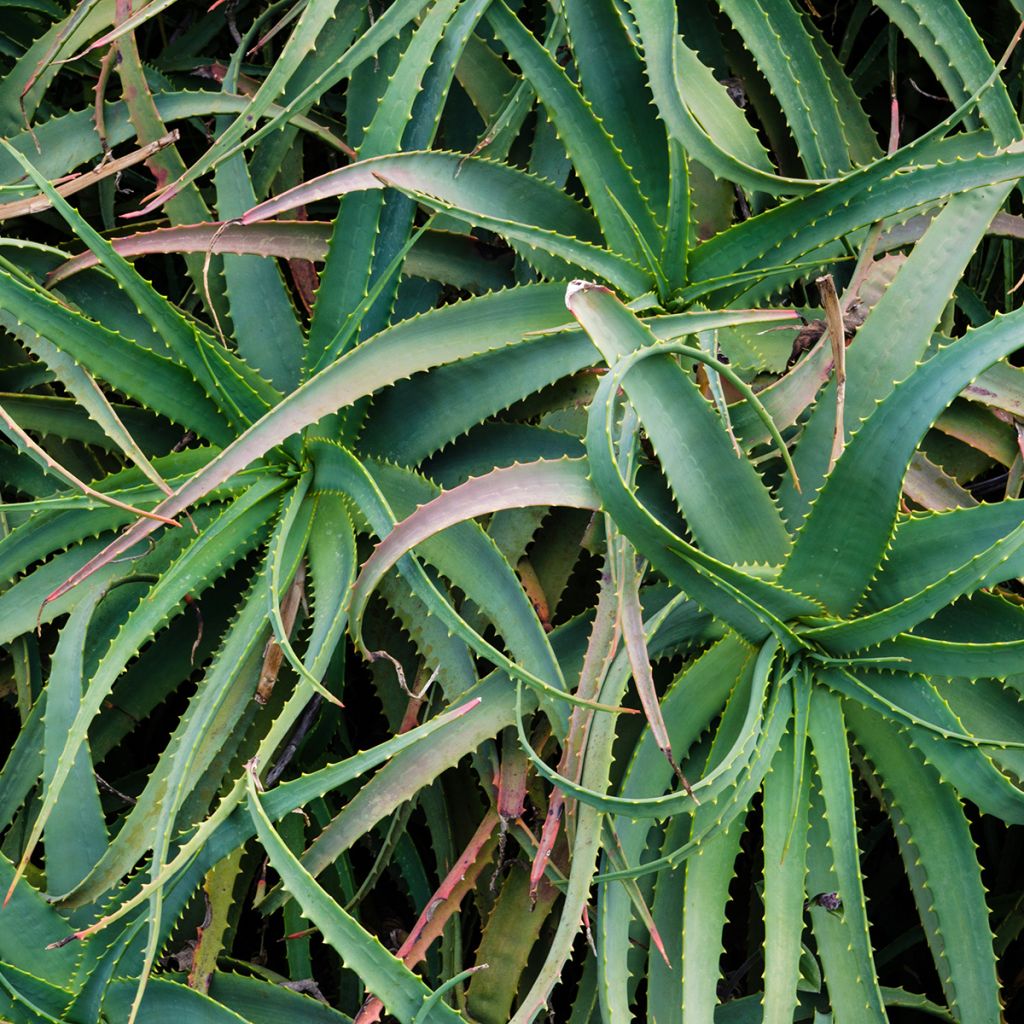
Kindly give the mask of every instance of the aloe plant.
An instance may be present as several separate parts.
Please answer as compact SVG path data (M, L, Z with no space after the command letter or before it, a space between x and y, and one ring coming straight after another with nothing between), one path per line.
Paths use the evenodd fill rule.
M1005 907L989 907L974 836L985 823L1021 824L1024 649L1020 434L1022 317L1013 307L1014 188L1024 171L1011 5L983 23L998 65L958 0L883 0L853 5L845 32L793 0L623 0L241 3L198 15L171 1L88 0L73 9L26 3L5 38L1 215L17 226L0 253L4 433L0 611L17 735L0 775L4 908L0 913L0 1014L13 1020L275 1020L526 1021L886 1021L889 1007L986 1024L1002 1013L997 961L1020 934L1019 885ZM900 59L929 69L951 102L908 139L869 120ZM866 868L881 842L900 852L877 881ZM927 973L897 970L893 950L906 948ZM903 909L890 930L880 893Z

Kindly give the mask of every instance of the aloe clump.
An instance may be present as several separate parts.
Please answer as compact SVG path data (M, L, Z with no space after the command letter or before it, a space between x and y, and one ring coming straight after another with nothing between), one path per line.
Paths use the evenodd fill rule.
M919 0L838 3L835 18L794 0L392 0L214 5L87 0L71 9L42 0L13 7L0 58L1 357L0 595L8 743L0 778L0 1017L17 1021L475 1021L883 1022L902 1014L993 1024L1013 998L1021 929L1019 881L1005 877L1024 822L1022 384L1015 186L1024 174L1015 6Z

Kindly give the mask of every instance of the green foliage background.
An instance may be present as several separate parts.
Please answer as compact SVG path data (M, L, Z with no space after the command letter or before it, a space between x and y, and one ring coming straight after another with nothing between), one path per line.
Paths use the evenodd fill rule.
M589 1022L998 1021L1022 1011L1024 693L1024 319L1018 307L1024 145L1019 0L232 0L211 6L178 0L0 1L0 622L3 768L0 772L0 1020L43 1021Z

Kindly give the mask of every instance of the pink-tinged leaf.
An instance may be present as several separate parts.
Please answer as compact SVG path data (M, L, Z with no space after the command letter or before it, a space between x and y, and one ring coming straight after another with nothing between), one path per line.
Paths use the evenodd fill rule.
M667 967L671 970L672 966L657 925L635 878L622 880L639 917L648 930L651 940ZM608 827L607 822L604 831L607 838L605 848L610 860L617 869L628 867L622 845L614 828Z
M563 791L556 788L551 793L548 808L536 853L531 866L530 879L530 899L535 902L540 882L546 872L558 837L565 800Z
M656 691L647 645L640 602L637 587L639 581L635 571L631 578L620 580L620 614L622 631L635 685L646 717L657 745L665 756L687 794L699 803L689 783L672 754L671 744ZM628 548L629 561L633 562L634 557L631 544Z
M495 470L481 477L471 479L425 504L400 523L378 545L363 567L352 590L352 617L354 625L358 621L365 603L385 573L404 555L421 542L449 527L481 515L505 509L552 505L590 509L598 509L600 499L588 480L585 459L538 460Z
M962 396L971 400L1011 414L1016 417L1024 419L1024 370L1004 362L999 362L988 369L963 390Z
M506 744L503 754L498 779L497 807L499 815L506 827L508 823L521 817L524 813L530 764L524 752L516 744L510 745Z
M480 213L489 217L531 224L551 230L571 231L575 239L596 242L600 239L600 230L591 213L570 197L540 180L527 177L511 168L462 154L430 151L376 157L343 167L301 184L252 208L243 215L242 222L248 224L266 220L302 206L353 192L392 187L426 193L445 204ZM499 183L508 186L503 192L495 188ZM552 218L545 224L540 223L541 218Z
M492 837L499 820L497 814L492 811L486 815L465 849L425 907L396 955L410 968L423 961L432 942L439 937L448 921L458 910L463 898L474 886L482 870L491 860L497 839ZM355 1019L355 1024L374 1024L379 1021L383 1006L379 998L371 997L364 1003Z
M173 517L293 434L359 399L412 374L472 356L518 344L531 330L542 330L561 322L560 302L561 286L538 285L487 295L395 325L356 347L282 400L155 509L154 514ZM154 524L136 523L76 572L50 599L56 598L138 543L156 528Z
M321 199L363 191L393 188L438 212L452 212L477 226L492 230L531 253L533 259L544 253L558 262L547 264L549 276L564 276L567 265L580 267L612 283L629 295L640 295L650 290L653 279L648 271L602 245L600 228L591 212L574 199L546 182L501 164L456 153L429 151L375 157L347 166L300 185L249 210L242 218L244 223L255 223Z
M255 255L268 258L279 257L288 260L305 302L311 306L318 277L312 263L325 260L333 228L330 222L305 220L300 217L293 221L272 221L249 224L234 222L206 222L162 228L110 239L115 252L127 259L154 253L202 253L206 255ZM428 231L416 240L402 265L402 272L409 276L418 276L478 292L497 290L509 282L504 273L509 263L503 260L489 260L482 255L483 244L472 235L443 231ZM46 280L48 288L99 263L94 252L87 251L72 258L49 273ZM780 319L779 314L772 314L771 319Z
M295 220L246 225L230 222L212 222L163 228L112 239L113 248L123 257L130 258L153 253L194 253L253 255L291 259L322 260L326 255L332 229L331 223ZM97 257L89 250L73 258L50 272L46 283L51 286L99 263Z

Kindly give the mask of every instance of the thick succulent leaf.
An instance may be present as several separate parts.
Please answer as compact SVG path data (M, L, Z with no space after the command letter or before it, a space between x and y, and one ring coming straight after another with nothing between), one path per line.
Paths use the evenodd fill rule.
M952 676L976 677L989 675L1000 678L1024 672L1024 640L992 643L956 642L904 634L882 643L870 650L870 656L901 661L903 670L914 674L937 675L948 673Z
M85 591L74 591L48 602L47 597L70 575L77 571L103 547L103 541L87 540L55 555L24 578L19 580L0 595L0 642L7 643L71 611L85 597ZM116 564L101 569L98 577L108 584L124 573L123 569ZM162 567L161 560L166 554L158 545L157 558L150 564L153 568Z
M53 188L17 150L7 147L47 196L78 237L85 242L137 307L156 333L164 340L176 361L186 369L225 414L237 423L250 421L268 405L266 388L260 393L256 379L250 374L247 380L220 346L214 347L211 340L190 323L163 297L79 214ZM210 365L211 355L222 371L215 375Z
M166 190L148 205L154 208L184 185L197 179L243 145L251 146L275 129L295 111L300 111L338 82L349 76L354 68L373 55L425 9L427 0L400 0L386 11L346 49L338 59L247 138L246 133L254 128L259 119L273 110L273 106L314 46L317 37L326 22L336 16L332 4L311 4L304 10L296 29L289 37L286 50L275 63L256 95L244 105L244 116L238 117L182 178L169 184ZM150 212L148 206L140 212Z
M23 720L17 738L11 746L0 774L0 827L7 828L23 803L42 775L44 742L42 717L45 709L46 698L44 692L36 700L29 713Z
M441 569L463 586L468 594L494 621L516 660L512 660L479 635L454 608L402 545L404 534L395 529L395 515L380 488L367 469L345 450L322 441L317 487L342 489L351 495L382 541L353 586L350 612L352 633L360 648L366 650L360 627L367 600L383 574L395 563L430 611L475 651L546 696L546 706L559 732L565 732L564 714L559 707L559 701L578 702L578 698L565 692L564 678L534 611L515 575L487 536L464 521L472 517L464 514L458 504L448 523L428 523L426 537L462 522L459 538L449 538L449 545L437 545L433 554ZM421 507L430 510L446 504L441 496ZM420 487L418 497L426 497L433 489ZM480 587L481 580L487 580L491 593Z
M804 22L804 15L787 0L719 0L719 6L728 16L748 47L786 114L787 123L794 136L808 176L814 178L835 177L850 168L848 141L844 137L837 101Z
M597 869L597 859L601 845L602 820L598 800L586 803L578 809L573 855L561 916L544 960L530 989L523 997L511 1024L529 1024L546 1003L570 956ZM617 716L610 714L601 714L594 717L588 728L579 789L598 798L609 790ZM598 698L609 704L618 704L622 699L630 674L629 658L624 651L620 651L597 691ZM648 642L671 617L673 608L681 602L676 599L670 601L644 623ZM521 686L517 685L516 719L521 745L538 770L543 763L535 754L522 730Z
M155 229L113 239L111 244L118 253L127 258L154 253L185 252L244 255L322 261L327 253L331 235L331 223L316 221L279 221L248 224L215 222ZM471 236L439 231L427 231L416 242L403 263L403 274L437 281L475 292L496 291L512 283L504 261L485 258L482 244ZM69 260L48 275L47 282L51 287L97 264L98 260L92 252L88 251Z
M37 502L18 503L30 514L11 524L15 527L0 540L0 582L11 583L17 574L56 551L60 551L79 541L99 535L132 522L134 517L124 510L99 504L84 496L64 494ZM127 469L96 482L96 489L109 492L118 497L143 503L159 500L160 492L155 487L145 484L139 470ZM156 466L172 484L181 484L210 459L211 449L188 450L155 459ZM220 492L212 492L211 498L217 500L242 492L262 471L244 475ZM14 510L7 510L9 521L15 518Z
M513 351L485 354L434 370L429 376L401 382L376 397L361 437L360 446L369 453L413 465L494 413L556 381L596 363L601 355L585 333L553 318L548 328L523 326L523 343ZM736 324L777 323L792 318L788 311L754 310L724 310L712 312L690 312L649 318L645 322L659 340L668 340ZM552 307L552 318L568 316L559 298L560 313ZM505 295L510 307L517 301L516 291ZM506 329L496 316L493 331ZM750 418L762 430L763 426L752 411Z
M728 696L750 660L752 650L734 634L730 634L695 660L679 674L663 698L662 710L674 749L682 758L725 705ZM612 884L601 888L598 901L599 917L598 926L602 952L598 962L601 997L607 1015L613 1019L620 1014L628 1014L630 899L624 887ZM638 799L669 790L672 782L672 769L660 752L649 729L645 729L633 752L619 789L620 797ZM634 820L623 812L614 825L625 864L637 864L648 841L651 825L650 819ZM679 935L675 928L666 926L664 939L673 964L678 962ZM653 950L650 957L652 972L661 970L660 958ZM678 890L669 876L662 876L665 891ZM660 986L652 989L651 1000L661 999ZM656 899L663 899L660 887Z
M875 403L890 393L894 383L905 378L925 353L934 330L974 250L1007 197L1007 183L953 197L935 219L902 268L897 283L886 291L858 334L858 344L851 351L847 369L847 423L855 423L872 412ZM994 65L983 43L956 0L943 0L936 4L916 2L909 5L889 3L882 5L918 46L939 80L950 84L955 103L969 93L977 97L979 110L997 146L1010 153L1018 150L1022 131L1003 84L994 74ZM830 391L808 424L806 437L814 439L797 456L805 479L816 487L829 466L823 438L831 432L835 419L835 401ZM781 497L793 522L805 512L811 495L797 496L784 486ZM919 150L928 145L922 137L903 150ZM884 184L875 194L886 195L892 186ZM946 141L955 145L956 137Z
M848 443L814 503L807 520L795 539L793 551L779 580L825 602L833 612L847 613L859 603L883 556L895 525L902 478L918 443L929 426L974 376L1019 346L1019 317L1011 313L941 349L886 397Z
M854 619L807 629L800 635L820 644L832 654L850 653L889 639L899 633L909 631L963 595L973 593L989 578L1010 576L1006 565L1019 551L1024 542L1024 525L1019 525L1008 534L943 577L897 603Z
M431 994L423 982L367 932L326 893L295 857L276 832L261 802L256 786L256 778L250 769L247 806L258 837L285 886L298 901L307 917L319 927L324 937L340 954L345 965L354 971L400 1021L411 1023ZM460 1021L461 1017L442 1003L435 1003L431 1018L440 1021Z
M24 53L11 72L5 76L0 94L0 122L3 134L7 135L24 127L25 120L35 112L42 100L47 88L58 72L60 65L55 58L71 56L95 35L113 23L114 0L94 0L83 4L52 26Z
M589 483L585 465L581 460L545 461L491 471L487 476L474 478L454 489L440 494L427 504L423 505L383 536L370 558L364 563L353 591L352 604L353 619L357 621L362 616L367 600L381 578L408 552L425 540L456 524L502 509L527 507L534 504L561 504L571 507L595 509L599 507L598 497Z
M714 145L731 157L765 175L775 175L775 170L770 157L756 130L730 96L727 87L715 77L714 71L702 62L697 52L679 38L674 48L676 81L680 96L700 127L714 141ZM699 151L693 150L691 155L700 160ZM681 146L681 152L688 152L687 147ZM674 145L679 145L679 138L673 140ZM700 154L705 152L706 147L701 147Z
M764 895L765 949L763 1018L764 1024L790 1024L796 1007L806 894L806 861L809 802L809 774L796 768L800 758L795 744L807 744L806 734L797 729L786 734L764 783Z
M242 222L251 224L323 198L391 187L399 189L439 212L451 211L476 226L490 229L523 247L528 259L536 249L555 257L562 269L554 268L554 276L566 276L566 269L585 267L633 297L650 290L651 274L629 260L601 247L598 223L584 207L545 180L480 157L430 151L369 158L313 179L248 211Z
M846 710L847 719L876 774L875 789L894 824L901 855L948 1004L960 1022L970 1024L999 1019L1000 1008L989 914L975 850L967 819L952 787L921 761L921 755L892 728L875 715L851 705Z
M637 236L643 239L649 253L659 246L659 230L652 213L611 138L586 101L553 59L500 0L493 0L488 9L488 20L538 95L565 146L609 247L641 264L645 262L645 251Z
M979 678L969 679L958 678L948 679L933 677L930 684L955 715L960 727L974 735L1006 739L1010 743L1020 742L1024 734L1020 712L1020 695L1014 688L994 679ZM1018 780L1024 777L1024 756L1020 749L1014 747L998 748L986 748L987 753L1002 770Z
M698 1024L714 1017L714 1009L718 1001L717 989L720 978L720 961L723 950L722 934L726 921L726 910L729 899L729 885L734 875L744 821L741 815L732 824L705 842L696 855L688 860L685 867L685 893L683 905L683 915L688 924L684 931L681 965L683 1024ZM717 812L712 804L701 808L694 814L694 830L705 828Z
M154 875L159 874L172 831L193 824L182 812L189 790L197 790L209 771L215 774L214 785L219 785L223 768L218 766L222 751L233 752L232 741L239 723L252 703L264 650L270 632L265 581L259 578L247 595L171 738L169 745L95 870L75 888L61 891L62 905L73 907L96 901L151 850L158 851L150 869ZM285 579L290 580L302 551L300 544L292 542Z
M850 174L810 196L786 203L740 224L696 249L693 259L690 279L700 281L722 280L722 289L729 284L726 275L774 270L786 262L794 261L840 236L946 195L975 190L990 182L1012 181L1019 176L1022 157L1020 144L1014 143L992 153L986 151L986 139L974 140L975 156L962 160L966 137L956 136L944 142L932 145L928 164L903 163L907 156L904 150ZM959 274L970 253L965 251L954 280L959 280ZM960 218L964 216L964 206L957 206Z
M115 24L112 30L91 41L88 46L79 51L78 56L82 56L91 50L106 46L120 39L162 12L172 5L177 0L148 0L137 10L122 18L115 14Z
M422 545L424 556L490 619L518 660L536 674L554 681L561 687L564 683L558 660L519 579L485 531L467 522ZM374 467L374 475L391 505L403 513L428 506L431 501L441 496L440 490L409 471L384 465ZM351 596L354 635L356 612L355 587Z
M397 772L404 778L403 791L417 790L424 781L398 755L436 733L457 743L466 741L460 732L453 736L450 726L490 697L492 701L510 688L506 686L481 689L481 695L411 730L342 761L273 788L264 798L266 812L272 820L277 820L394 757ZM186 899L191 891L190 878L194 875L201 879L210 868L256 834L251 817L243 805L246 793L245 780L238 780L214 813L184 839L180 848L158 877L121 902L117 910L86 932L103 928L129 914L143 902L157 886L170 885L168 893L183 887ZM280 731L274 729L263 745L274 752L307 702L306 694L300 693L282 715L286 720ZM468 747L458 747L451 764L502 729L504 722L494 726L492 713L475 715L474 727L483 726L483 735L475 734ZM416 751L415 764L424 756L450 756L443 742L436 742ZM371 783L359 790L371 801L383 786ZM381 817L409 797L400 796L394 804L380 810ZM511 721L514 702L509 694L507 717Z
M415 1024L470 1015L524 1024L556 1011L575 1024L612 1021L878 1020L910 1011L986 1023L1000 1012L979 863L1014 850L1000 823L966 822L957 800L1011 824L1022 819L1024 614L1016 601L1021 465L1012 418L1024 416L1024 371L1008 365L1017 314L946 346L945 339L1013 304L1015 225L991 222L1024 167L1015 97L988 55L1006 21L950 0L858 0L843 24L792 0L696 0L678 10L664 0L389 0L368 5L311 0L195 11L169 0L85 0L69 14L51 0L0 0L0 122L18 155L0 146L0 199L28 204L99 181L76 212L65 202L0 242L0 381L11 434L82 483L62 490L9 443L0 449L0 639L12 644L4 683L22 731L0 779L5 854L17 857L46 835L0 914L0 1017L22 1020L348 1018L282 987L276 971L328 981L330 999L369 1024L379 1010L362 999L367 978ZM757 332L796 313L726 308L773 303L815 269L854 268L850 286L874 312L850 337L844 422L838 423L828 335L790 370L791 335ZM866 885L886 819L894 822L950 1010L878 982L869 939L883 940L882 972L918 970L925 947L889 944L899 920L868 919L862 893L902 884L893 861ZM245 979L225 974L253 952L248 918L216 896L192 975L148 976L158 954L189 944L219 863L277 932L300 932ZM493 847L499 810L533 874L514 866L500 898L472 871L437 905L482 814ZM958 109L928 132L936 107L897 86L910 144L883 158L872 127L886 121L886 71L907 72L928 64ZM39 911L26 880L58 902L51 958L4 949L3 913ZM418 966L375 945L385 879L397 918L418 912L434 945ZM172 226L106 245L138 185L143 152ZM354 597L353 640L392 654L419 700L383 661L364 671L342 645ZM509 970L468 977L469 946L498 899L480 956L507 955ZM617 288L573 291L601 330L583 331L557 282L584 275ZM255 814L264 811L264 838L289 876L264 898ZM76 232L104 253L77 259L50 295L38 283L78 244ZM138 147L176 125L195 166ZM765 914L759 904L761 852L742 840L749 810L764 835ZM858 837L867 791L882 795L877 829ZM182 520L160 532L109 500ZM350 705L342 713L310 696L310 678ZM217 83L190 95L171 83L195 72ZM871 746L922 823L913 830ZM994 910L1012 906L1006 874L995 873ZM1020 916L1011 908L994 947L1001 956ZM535 914L516 913L529 884L541 897ZM368 727L386 742L351 758ZM876 251L914 250L868 272ZM221 223L201 223L210 196L222 203ZM917 833L939 846L925 873ZM905 514L903 500L954 515ZM963 874L966 894L938 891ZM81 94L91 109L63 112Z
M323 683L319 678L307 669L292 646L290 636L291 626L286 624L282 604L287 588L297 568L295 559L305 548L309 535L315 503L311 497L307 498L313 475L312 470L307 470L285 496L267 550L267 585L265 597L276 644L301 680L312 688L315 694L341 708L341 701Z
M154 511L164 515L171 508L175 515L299 430L373 392L415 372L487 351L513 345L521 340L521 327L511 334L491 333L491 317L495 310L514 313L503 294L520 296L515 292L486 296L390 327L358 347L302 385L231 444ZM97 567L131 547L151 531L137 524L106 548L102 556L70 578L66 584L71 587ZM557 290L538 289L530 294L532 308L549 309Z
M143 509L128 505L111 495L96 490L51 455L29 435L4 407L0 404L0 431L24 460L34 463L46 475L59 481L72 492L77 491L88 497L94 502L113 506L140 517L157 521L167 525L177 525L173 521ZM67 452L63 457L67 462Z
M487 740L497 736L515 720L515 694L510 680L504 674L494 673L475 690L472 699L414 731L400 736L361 755L367 769L394 756L375 776L360 789L303 854L302 863L312 876L317 876L378 823ZM267 794L267 800L280 799L283 803L267 805L282 808L279 817L313 797L302 794L323 792L355 776L342 773L351 769L344 763L327 770L276 787ZM208 841L221 848L235 842L238 828L232 817L223 827L224 831ZM433 739L412 750L416 737L431 735ZM271 896L265 903L268 912L281 902ZM336 776L339 782L323 785Z
M160 413L218 444L225 444L231 437L226 420L204 390L185 368L158 354L138 345L88 319L76 315L62 304L0 270L0 296L4 304L0 323L17 334L19 322L55 346L120 391L135 398L146 407ZM31 338L24 330L20 336L30 348Z
M648 359L636 365L625 389L660 459L666 477L696 539L710 555L736 562L781 562L789 545L778 511L750 463L735 456L728 437L696 385L670 357ZM655 336L606 289L576 285L568 289L565 301L610 367L623 356L654 344ZM724 500L735 512L723 518L715 509Z
M615 456L611 429L616 394L621 380L636 361L648 355L659 356L657 349L647 348L623 360L603 378L591 407L588 423L587 444L592 476L605 506L637 548L683 589L753 641L759 641L771 631L789 648L796 649L801 643L784 622L789 619L808 613L814 604L809 599L778 587L774 583L721 562L688 544L657 520L639 501L623 477Z
M841 918L833 917L818 903L811 910L816 935L823 945L822 954L834 1014L842 1020L886 1020L872 953L859 854L859 848L846 728L840 698L818 687L811 694L809 736L817 766L837 890L841 894L843 913ZM815 878L810 885L816 890Z
M66 1011L73 995L70 991L48 983L37 977L5 963L0 963L0 1012L10 1024L36 1024L40 1021L45 1021L49 1024L60 1021Z
M777 647L770 639L762 647L755 663L746 674L744 699L731 704L737 726L727 745L723 740L723 756L703 778L686 789L646 798L613 796L591 789L552 769L528 749L527 753L539 773L570 796L605 813L626 814L631 817L663 820L668 816L693 809L695 801L721 803L722 814L681 848L639 868L608 872L601 878L636 877L663 866L680 864L702 842L722 829L745 807L768 769L770 761L763 752L779 742L791 706L788 695L779 700L779 687L771 687L771 666ZM628 658L621 651L608 674L607 686L623 675L622 687L629 676ZM649 643L653 640L670 604L645 624ZM521 738L525 747L525 733Z
M322 357L330 358L335 350L334 338L345 329L348 316L361 315L360 331L365 338L385 326L394 291L393 283L367 308L360 305L370 293L372 282L383 287L390 276L386 268L399 255L411 230L415 205L404 197L373 191L359 192L343 200L335 224L311 325L307 362L312 368L318 366ZM384 156L400 149L425 149L431 145L461 50L491 0L440 0L422 18L390 77L371 121L359 143L360 160Z
M66 946L47 951L46 947L67 938L71 931L69 925L41 894L24 879L15 882L15 868L5 856L0 855L0 884L6 892L14 885L12 892L0 911L0 918L5 924L0 929L0 961L57 986L66 981L74 971L75 951Z
M812 191L819 182L808 182L779 176L748 164L739 156L724 150L694 116L679 85L682 75L676 40L678 35L675 10L657 0L629 0L646 62L648 77L657 106L671 137L677 140L688 153L718 175L753 191L762 191L771 194L800 194Z
M935 581L941 579L971 557L976 557L1012 532L1019 524L1024 513L1024 504L1011 498L996 503L982 504L972 509L958 509L940 514L910 516L899 521L884 560L864 599L864 609L876 610L895 604L917 593ZM1024 574L1024 562L1020 557L1011 555L1006 564L998 567L978 585L986 586Z
M58 179L74 169L103 155L103 140L94 123L94 108L85 109L52 117L44 123L27 128L21 119L8 139L12 146L31 160L49 180ZM153 99L159 117L165 122L224 114L244 114L250 105L247 97L211 91L167 91L155 94ZM113 147L136 136L125 102L114 102L105 104L104 124L107 146ZM6 151L0 152L0 180L6 184L21 180L24 174L15 158ZM338 140L319 125L294 114L291 120L333 148L338 149ZM281 109L272 105L270 109L275 115Z
M224 260L225 286L237 352L282 394L287 394L298 384L304 343L304 337L278 267L272 262L255 256L227 255ZM244 156L239 154L216 168L217 213L224 222L239 217L257 201ZM212 247L207 246L194 251L210 252Z
M823 681L845 697L891 720L895 726L906 729L910 739L923 756L939 770L943 779L953 785L959 795L977 804L981 810L1011 823L1024 822L1024 791L1005 776L993 762L989 752L995 752L1001 744L1016 747L1019 741L1012 738L1002 740L998 734L1005 733L1005 728L998 728L996 737L971 736L952 710L928 680L900 674L893 676L825 669L821 674Z
M168 453L181 438L181 432L166 420L136 406L108 401L95 380L82 378L82 385L98 399L92 416L88 410L93 403L88 395L83 402L73 398L3 393L0 398L5 409L23 430L34 431L45 436L77 441L111 452L124 454L142 470L155 486L154 493L170 494L170 488L153 468L142 448L155 452ZM99 503L94 499L89 499L92 506Z
M130 9L122 2L115 9L115 26L117 61L115 65L124 101L139 142L148 145L166 139L170 144L155 151L147 162L147 168L158 182L179 176L185 171L185 164L177 149L175 135L170 134L156 107L151 84L147 78L136 34L122 30L135 19ZM193 285L215 323L225 319L227 312L223 299L223 291L219 274L210 277L205 260L191 254L185 258L186 268ZM168 202L166 212L172 223L193 223L210 219L209 208L195 183L183 189ZM154 0L142 9L147 11L164 5L158 0ZM148 320L149 312L136 300L137 307ZM101 111L96 119L101 132L103 119ZM111 221L112 217L108 211L104 218ZM79 234L91 248L92 243Z
M147 987L146 992L138 1006L138 1020L160 1024L174 1024L184 1019L194 1020L203 1024L246 1024L247 1019L228 1006L223 1005L206 995L186 985L167 978L154 978ZM104 1002L106 1012L123 1020L129 1020L133 1011L134 981L122 980L113 982L107 990Z
M152 481L169 494L169 488L156 471L114 406L107 398L91 375L56 345L18 325L13 333L21 338L28 348L42 360L74 397L75 403L100 427L102 434ZM5 407L10 409L10 402L5 400Z
M329 662L342 638L347 622L350 591L356 573L356 549L354 532L345 500L336 494L318 495L308 546L309 569L313 593L313 624L307 647L306 661L314 668L309 669L315 677L321 666Z
M629 168L659 221L663 222L667 203L666 183L669 171L665 130L656 115L644 74L644 65L614 0L561 0L561 8L568 32L574 61L583 93Z
M100 802L89 744L86 740L73 755L74 761L44 834L47 887L54 892L64 892L71 889L86 876L107 848L107 831ZM42 787L47 790L56 771L58 755L62 751L81 697L85 672L84 657L87 631L98 604L105 595L104 589L93 587L92 593L75 608L61 632L61 638L55 650L46 689L47 700L44 718Z
M109 692L113 682L149 636L182 607L184 596L202 587L209 579L223 571L225 561L230 557L237 558L256 545L261 538L260 526L266 521L270 496L279 484L275 481L266 486L256 486L232 504L212 527L195 540L149 591L148 598L116 637L89 683L79 708L69 729L37 818L26 846L25 863L53 809L72 768L75 754L84 740L89 725Z
M878 5L908 38L928 63L945 90L955 103L960 103L980 87L992 73L993 63L976 28L957 0L909 0L905 3L888 0L878 0ZM998 83L979 100L979 113L997 141L1002 145L1021 136L1021 127L1011 99L1002 83Z
M228 1006L252 1024L290 1024L297 1019L313 1024L350 1024L351 1018L309 996L303 995L279 984L270 983L240 974L218 971L211 978L209 995L223 1005Z
M793 710L793 696L789 686L774 686L770 694L763 729L737 770L730 770L732 778L719 792L709 791L707 795L717 811L704 827L694 832L687 841L675 847L679 837L671 830L666 834L665 851L661 856L628 870L606 872L598 877L602 882L628 878L638 878L653 872L676 868L701 850L702 846L729 828L738 816L746 814L762 785L774 755L780 745ZM740 722L739 709L732 719L727 740L732 740L734 728Z

